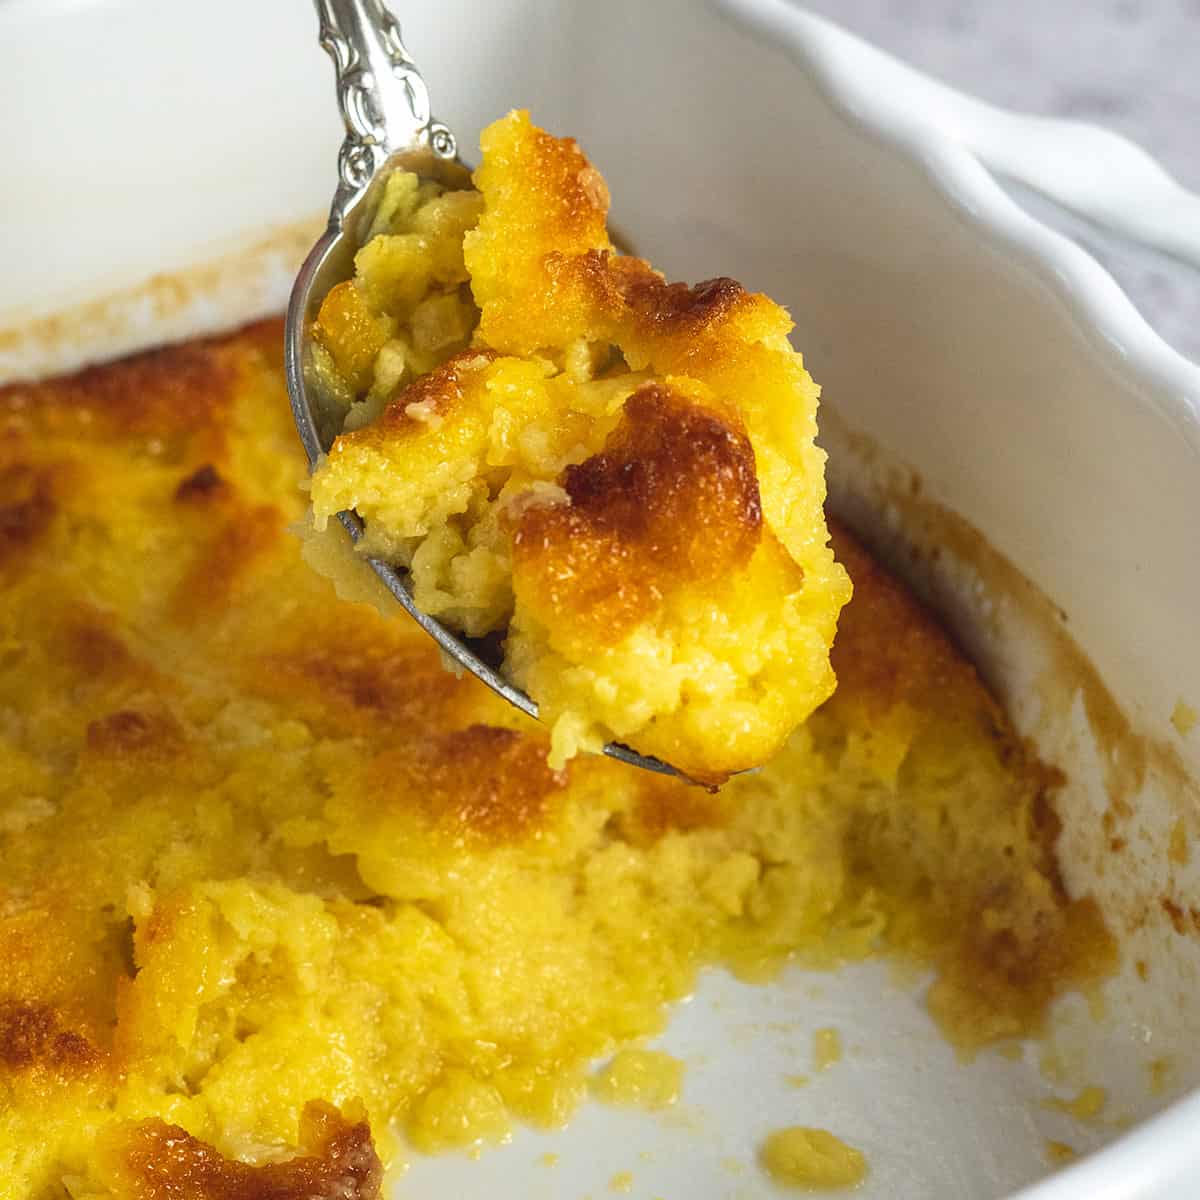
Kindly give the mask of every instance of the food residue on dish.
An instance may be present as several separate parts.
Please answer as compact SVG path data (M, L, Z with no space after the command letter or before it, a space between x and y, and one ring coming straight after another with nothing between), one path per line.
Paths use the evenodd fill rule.
M1183 817L1179 817L1173 825L1168 846L1168 860L1178 866L1185 866L1190 862L1191 852L1186 823Z
M656 1111L673 1106L681 1095L684 1064L676 1058L662 1051L626 1049L617 1053L592 1081L591 1090L596 1098L610 1104Z
M1149 1080L1149 1090L1152 1095L1159 1096L1168 1091L1175 1071L1175 1062L1171 1057L1161 1056L1150 1061L1147 1065Z
M340 510L354 508L367 525L358 550L408 567L418 607L470 637L504 633L504 672L536 700L551 731L551 766L618 739L712 785L768 759L835 687L828 652L850 586L827 541L823 452L815 445L817 390L787 338L792 321L781 307L725 278L696 285L669 284L643 260L616 254L606 230L608 195L603 179L572 140L550 137L517 112L485 129L475 191L448 191L406 172L392 175L372 236L357 255L355 276L326 295L313 326L315 383L343 414L345 427L314 474L311 495L318 529Z
M866 1178L867 1164L864 1154L825 1129L794 1126L771 1132L760 1149L759 1160L764 1169L774 1181L784 1186L812 1191L854 1188Z
M1182 736L1189 734L1196 726L1200 720L1200 716L1194 707L1179 699L1176 704L1171 715L1171 722L1176 731Z
M613 1175L608 1182L609 1190L617 1193L626 1194L630 1193L632 1190L634 1179L631 1171L622 1171Z
M841 1061L843 1053L842 1040L839 1032L836 1028L826 1027L815 1031L813 1038L813 1070L820 1073Z
M1061 1141L1049 1139L1045 1142L1045 1151L1048 1161L1054 1165L1065 1165L1073 1161L1077 1156L1077 1151L1069 1144Z
M1080 1121L1095 1121L1103 1112L1108 1100L1107 1089L1094 1085L1088 1085L1079 1090L1075 1097L1069 1099L1057 1098L1050 1098L1044 1101L1044 1106L1067 1114Z

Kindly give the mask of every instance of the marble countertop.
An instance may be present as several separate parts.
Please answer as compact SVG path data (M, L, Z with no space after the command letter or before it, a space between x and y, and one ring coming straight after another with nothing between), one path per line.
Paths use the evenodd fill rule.
M1117 130L1146 148L1183 184L1200 191L1200 0L803 0L806 6L928 73L988 101L1022 111L1089 121ZM1135 250L1069 221L1060 225L1105 262L1150 322L1176 348L1200 362L1200 275L1159 256Z

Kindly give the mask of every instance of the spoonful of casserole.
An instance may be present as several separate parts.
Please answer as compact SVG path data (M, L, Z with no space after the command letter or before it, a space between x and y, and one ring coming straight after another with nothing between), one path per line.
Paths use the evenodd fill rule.
M827 544L823 452L815 445L817 390L787 339L792 323L782 307L724 277L693 286L667 282L643 260L616 253L607 231L609 196L604 181L572 139L552 137L515 111L482 132L480 167L468 178L448 129L431 119L424 86L380 0L318 0L324 45L334 56L348 133L329 227L302 268L288 312L287 366L296 421L310 458L313 535L343 527L390 591L453 660L551 728L551 766L592 750L712 786L769 758L835 687L828 653L850 582Z

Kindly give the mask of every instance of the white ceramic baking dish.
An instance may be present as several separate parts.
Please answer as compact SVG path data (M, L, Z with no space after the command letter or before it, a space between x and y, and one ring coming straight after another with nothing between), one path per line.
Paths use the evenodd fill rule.
M781 0L423 2L401 11L408 42L430 81L438 110L468 146L480 125L513 105L530 106L540 124L577 135L612 183L618 225L668 272L691 280L727 272L789 304L811 371L823 385L834 504L860 518L956 625L1029 736L1069 773L1061 854L1070 888L1097 894L1123 944L1125 964L1097 1013L1071 997L1057 1009L1049 1042L1056 1080L1038 1069L1039 1046L1018 1061L991 1054L963 1065L935 1033L913 987L873 965L750 989L713 972L663 1040L690 1061L684 1108L668 1122L588 1108L563 1135L523 1133L479 1164L456 1157L419 1161L403 1184L403 1195L570 1197L603 1192L613 1172L631 1170L637 1196L769 1195L749 1163L766 1129L796 1121L830 1126L867 1151L873 1170L862 1196L946 1200L1020 1195L1025 1200L1184 1200L1200 1194L1200 1024L1194 984L1200 955L1187 897L1200 904L1200 875L1167 854L1170 831L1199 829L1200 730L1185 737L1169 721L1179 699L1200 706L1200 545L1200 372L1156 339L1109 277L1077 247L1018 211L986 168L1015 177L1134 237L1200 263L1200 209L1130 146L1096 130L1016 118L953 95ZM330 77L305 0L8 0L0 7L1 375L37 374L280 309L294 265L329 196L339 135ZM800 1092L781 1083L786 1064L805 1062L813 1028L840 1027L849 1060ZM1039 1103L1088 1082L1109 1089L1104 1120L1085 1127ZM1051 1176L1044 1148L1051 1137L1093 1153ZM1102 816L1113 794L1130 803L1119 854ZM545 1150L562 1155L554 1171L534 1165ZM1177 933L1162 900L1186 910Z

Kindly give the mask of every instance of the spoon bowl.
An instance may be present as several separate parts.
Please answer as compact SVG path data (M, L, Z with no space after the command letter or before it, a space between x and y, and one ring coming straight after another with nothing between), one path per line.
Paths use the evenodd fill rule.
M340 430L342 412L324 392L310 370L310 330L321 301L333 286L353 276L353 260L370 226L384 182L392 170L402 168L452 187L469 186L469 173L458 159L456 142L448 129L430 117L427 87L403 45L395 18L379 0L314 0L320 20L320 42L334 60L339 103L348 133L339 154L339 179L327 227L303 263L290 295L285 328L285 372L294 419L311 468L327 453ZM525 714L538 718L538 704L500 673L498 648L492 639L465 639L416 606L406 572L380 559L365 559L392 595L458 668L464 668ZM607 743L603 752L614 759L658 773L682 776L675 768L655 757L642 755L620 743ZM358 542L365 526L352 510L337 515L353 541Z

